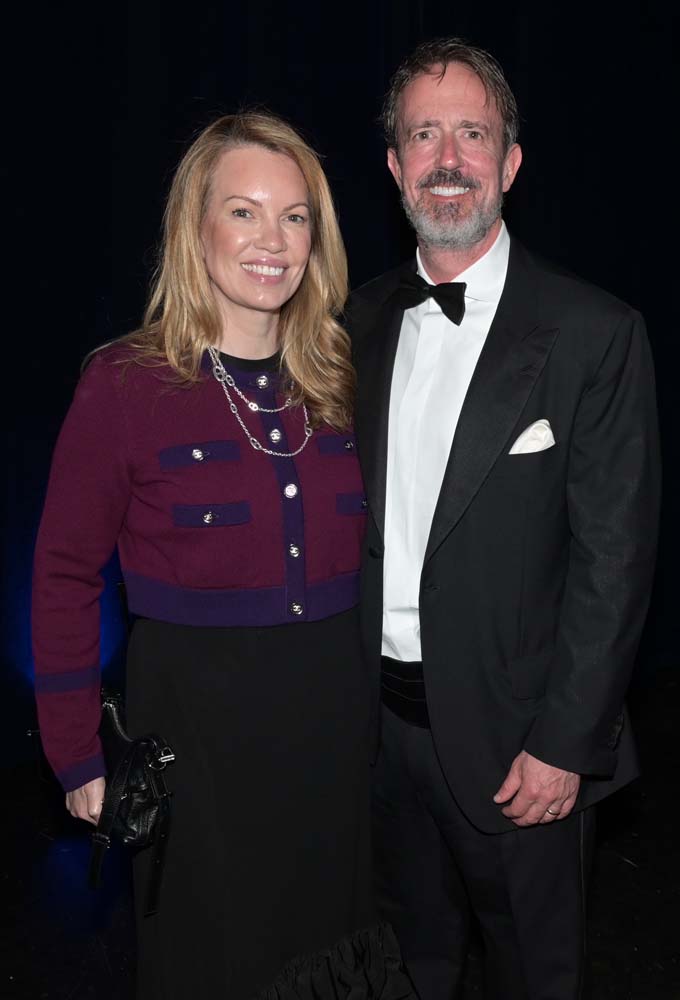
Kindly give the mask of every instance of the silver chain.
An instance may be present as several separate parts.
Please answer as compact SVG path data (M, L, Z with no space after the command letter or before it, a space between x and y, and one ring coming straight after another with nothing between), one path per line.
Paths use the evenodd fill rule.
M283 406L275 408L266 408L253 401L249 400L241 391L236 384L234 378L224 367L220 359L218 354L213 347L207 348L213 361L213 373L216 379L224 386L225 384L235 391L238 396L244 401L249 409L253 412L278 413L290 407L292 402L289 396L286 398Z
M274 457L292 458L301 453L313 433L313 429L310 425L307 409L303 402L304 428L305 438L300 446L292 452L281 452L266 448L247 428L229 391L229 387L233 388L240 398L246 403L250 410L254 412L277 413L291 407L291 400L288 396L283 406L277 408L269 409L249 400L237 387L233 378L224 367L217 352L213 347L209 345L208 349L213 365L212 371L215 378L222 388L227 399L230 410L237 420L253 449Z

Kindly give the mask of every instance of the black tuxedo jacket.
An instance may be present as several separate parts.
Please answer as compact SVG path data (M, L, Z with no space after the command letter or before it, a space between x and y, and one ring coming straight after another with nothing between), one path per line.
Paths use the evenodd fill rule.
M514 827L492 800L517 753L524 749L541 760L584 775L577 809L596 801L636 776L637 766L623 701L648 603L656 544L660 475L653 367L642 318L630 307L601 290L540 260L512 239L505 288L468 391L454 437L431 528L420 583L420 614L422 655L433 738L450 787L469 819L484 832L500 832ZM358 377L356 426L370 513L362 582L363 637L373 681L375 750L378 744L388 409L393 366L403 313L391 303L392 292L413 261L370 282L352 295L347 313ZM542 418L549 420L557 444L539 453L509 455L513 442L529 425Z

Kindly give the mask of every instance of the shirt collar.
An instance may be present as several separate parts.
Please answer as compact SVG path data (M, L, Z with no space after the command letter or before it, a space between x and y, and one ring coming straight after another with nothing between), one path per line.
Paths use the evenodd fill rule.
M466 282L465 298L480 301L498 303L504 286L509 256L510 238L505 224L501 219L501 228L495 241L486 253L465 270L455 277L455 281ZM417 273L430 284L435 284L428 274L423 264L419 249L416 249Z

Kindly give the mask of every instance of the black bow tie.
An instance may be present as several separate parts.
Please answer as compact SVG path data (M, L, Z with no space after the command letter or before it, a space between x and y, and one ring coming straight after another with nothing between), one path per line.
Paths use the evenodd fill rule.
M449 320L458 326L462 322L465 311L464 295L466 287L466 282L450 282L433 285L428 283L415 271L403 276L395 294L395 299L400 308L407 309L419 305L430 296L435 300Z

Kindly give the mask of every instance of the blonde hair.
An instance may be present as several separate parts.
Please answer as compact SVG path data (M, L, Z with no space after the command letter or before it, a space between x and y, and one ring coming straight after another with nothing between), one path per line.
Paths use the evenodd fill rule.
M165 210L162 248L142 326L124 339L135 348L134 359L142 364L169 364L181 381L189 384L198 381L203 351L210 345L219 345L222 332L221 320L203 260L200 231L208 204L213 173L222 154L231 148L253 145L288 156L298 165L309 191L311 213L311 251L305 274L294 296L282 307L278 326L282 368L291 379L293 403L307 405L314 424L325 423L342 430L351 423L355 381L348 336L337 320L348 293L346 256L328 183L317 155L290 125L269 113L249 112L221 117L199 134L181 161L174 177Z

